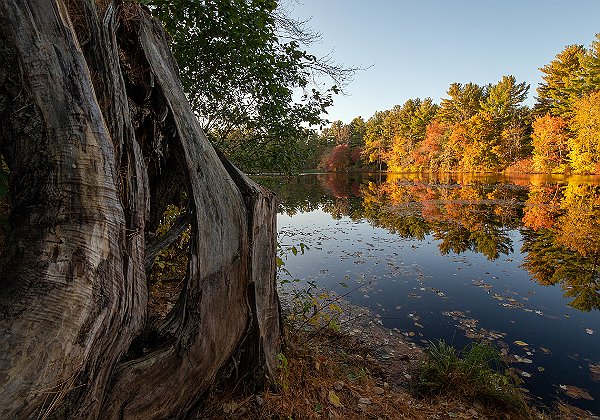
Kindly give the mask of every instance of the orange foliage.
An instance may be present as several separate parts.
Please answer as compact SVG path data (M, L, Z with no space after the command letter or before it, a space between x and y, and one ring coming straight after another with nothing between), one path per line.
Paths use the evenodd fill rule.
M568 150L569 135L567 128L567 122L561 117L546 115L541 117L537 117L532 125L534 131L532 135L534 150L533 163L535 171L546 172L564 172Z

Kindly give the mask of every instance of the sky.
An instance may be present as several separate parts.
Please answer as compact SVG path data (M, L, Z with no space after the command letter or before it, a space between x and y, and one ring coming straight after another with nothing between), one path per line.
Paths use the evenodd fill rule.
M356 115L368 119L377 111L383 111L412 98L431 97L437 104L444 97L449 86L453 82L485 84L497 82L504 75L513 74L519 82L531 84L527 105L533 106L536 86L542 81L539 68L547 64L567 45L578 44L589 45L600 31L600 0L334 0L288 0L286 8L292 17L302 20L310 19L307 26L321 33L321 41L308 47L310 52L318 56L331 55L333 61L351 67L364 67L345 88L345 96L337 95L327 117L331 121L340 119L348 124Z

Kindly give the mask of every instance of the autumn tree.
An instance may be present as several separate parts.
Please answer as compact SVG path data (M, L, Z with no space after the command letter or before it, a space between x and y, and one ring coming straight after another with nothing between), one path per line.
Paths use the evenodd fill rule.
M464 171L491 171L500 169L501 163L501 142L499 126L493 116L490 112L479 112L467 120L457 124L453 128L449 138L450 147L459 155L459 167Z
M414 164L419 170L432 171L447 170L452 167L454 163L451 156L446 156L447 149L446 146L450 131L448 126L434 119L426 128L425 137L413 153Z
M600 172L600 90L583 97L575 101L573 105L574 114L570 125L575 133L569 140L569 144L570 148L569 157L574 172L579 173L596 173Z
M348 144L339 144L334 147L331 151L324 156L319 166L328 171L336 172L341 171L348 170L350 166L351 162L351 153Z
M566 168L570 134L568 130L567 123L564 118L547 114L545 115L536 117L532 125L533 131L532 135L533 149L533 161L534 169L539 172L558 173L564 172Z
M391 170L400 171L404 171L414 169L413 164L414 162L412 153L420 142L425 138L426 128L436 115L437 107L429 97L423 100L418 98L414 99L410 99L401 106L395 106L389 113L384 121L384 126L386 131L391 139L391 147L387 153L386 160L388 166Z

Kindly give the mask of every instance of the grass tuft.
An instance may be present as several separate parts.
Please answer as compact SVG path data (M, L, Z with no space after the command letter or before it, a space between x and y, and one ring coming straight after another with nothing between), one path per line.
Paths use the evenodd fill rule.
M460 351L442 341L430 344L428 351L428 357L423 363L419 370L416 383L417 391L423 395L444 394L477 401L511 411L529 410L524 393L519 386L520 381L516 376L512 375L497 349L486 342L472 343Z

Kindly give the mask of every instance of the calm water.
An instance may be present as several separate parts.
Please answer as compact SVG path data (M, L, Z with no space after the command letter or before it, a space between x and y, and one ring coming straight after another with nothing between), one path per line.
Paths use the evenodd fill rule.
M586 177L557 178L539 177L508 178L499 176L479 177L455 175L433 176L389 176L307 175L292 178L262 177L259 181L276 191L280 200L278 220L279 242L284 245L306 244L309 248L304 254L288 255L285 265L292 277L307 281L313 280L322 287L342 293L357 287L348 297L353 303L370 307L386 328L396 329L419 344L442 339L461 347L473 340L492 340L507 357L535 398L548 405L558 398L600 414L600 182L600 178Z

